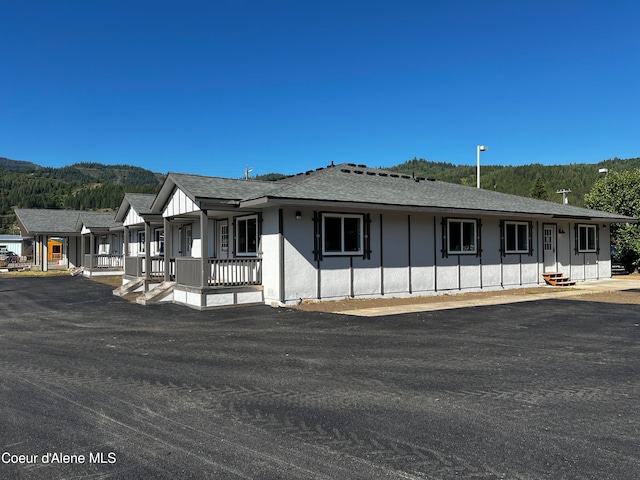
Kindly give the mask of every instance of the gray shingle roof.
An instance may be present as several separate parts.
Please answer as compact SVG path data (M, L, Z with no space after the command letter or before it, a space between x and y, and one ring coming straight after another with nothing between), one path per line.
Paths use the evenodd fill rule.
M155 194L128 193L126 193L125 198L133 209L140 214L146 214L151 213L151 206L156 196Z
M151 214L151 207L156 197L157 196L154 194L130 193L126 193L114 218L120 222L124 221L126 215L129 209L132 208L139 214L144 216L145 215Z
M635 219L610 213L480 189L444 182L421 179L384 170L349 164L343 164L310 171L273 182L263 181L252 181L184 174L170 173L153 204L153 209L159 214L176 185L193 200L213 200L248 208L253 205L268 203L276 204L280 201L307 201L321 205L340 203L345 204L369 205L373 208L406 208L428 211L447 211L471 214L523 216L533 215L560 218L573 218L620 222L635 221Z
M38 234L59 235L78 235L83 224L90 228L109 228L116 227L120 224L114 220L114 214L111 212L93 212L73 210L51 209L15 209L16 215L20 223L30 235Z
M78 215L77 229L80 230L84 226L90 229L105 229L114 228L120 226L122 222L117 222L113 212L99 212L83 211Z
M239 201L247 197L257 196L261 196L266 194L274 188L274 182L253 180L249 181L244 180L215 177L208 177L196 175L171 173L169 175L172 179L183 191L192 195L196 198L209 199L234 200Z
M594 210L507 194L444 182L421 179L417 180L408 175L403 175L389 171L345 164L309 172L303 175L277 181L272 190L263 196L276 201L280 199L317 201L322 202L338 202L431 209L447 209L483 213L499 213L517 215L541 215L557 217L592 218L615 221L634 220L627 217ZM260 194L252 196L245 196L245 200L261 198Z
M60 235L69 234L77 234L76 226L79 215L84 212L73 210L38 209L14 209L19 222L29 234L56 234Z

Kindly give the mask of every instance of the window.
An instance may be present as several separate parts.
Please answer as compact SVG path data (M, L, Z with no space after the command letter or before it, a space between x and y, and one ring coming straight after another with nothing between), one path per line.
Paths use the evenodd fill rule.
M578 225L578 252L597 252L596 225Z
M258 219L257 214L249 217L244 217L236 219L236 254L239 256L257 255L258 237Z
M331 214L323 214L322 219L323 243L322 247L324 254L332 255L359 255L363 253L363 215Z
M138 241L138 253L145 253L145 231L141 231L137 233Z
M448 254L475 254L477 251L476 220L461 220L447 219Z
M164 231L162 230L155 230L155 234L156 254L159 255L163 255L164 253Z
M524 222L505 222L505 239L506 253L529 253L529 224Z

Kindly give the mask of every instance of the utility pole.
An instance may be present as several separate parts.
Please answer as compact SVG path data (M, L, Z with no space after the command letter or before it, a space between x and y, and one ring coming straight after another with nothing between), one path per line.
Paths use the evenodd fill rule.
M563 204L567 205L568 203L569 205L568 193L572 193L570 189L562 189L555 192L558 194L562 194L563 196Z

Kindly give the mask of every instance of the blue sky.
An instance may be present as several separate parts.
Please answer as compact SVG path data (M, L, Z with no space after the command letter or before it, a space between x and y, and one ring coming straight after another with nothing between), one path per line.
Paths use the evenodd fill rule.
M640 5L637 1L361 0L247 0L211 1L66 0L54 1L3 2L0 34L0 156L56 167L82 162L135 165L164 173L170 171L239 178L248 164L256 175L270 172L295 173L334 163L350 162L376 167L395 165L415 157L458 164L475 164L477 144L487 144L481 163L501 165L591 163L614 157L640 157Z

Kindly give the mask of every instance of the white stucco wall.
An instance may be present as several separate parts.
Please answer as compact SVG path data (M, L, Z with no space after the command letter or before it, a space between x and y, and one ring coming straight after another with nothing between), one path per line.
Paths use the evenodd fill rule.
M322 260L316 261L313 254L313 208L289 207L283 208L284 258L280 257L280 237L278 233L278 208L263 212L263 282L266 303L283 299L287 304L303 299L336 299L354 297L424 295L452 291L523 287L543 284L542 224L550 220L533 220L531 233L533 253L500 254L500 218L482 217L481 238L481 255L442 255L442 216L420 213L387 212L383 213L360 211L356 213L370 213L371 222L370 235L371 259L364 259L360 256L324 256ZM574 224L567 221L554 222L566 232L557 236L558 269L576 280L585 280L610 277L608 228L599 228L600 254L574 254ZM280 274L284 271L284 292L280 292ZM526 221L530 218L510 218L505 220ZM350 213L342 209L334 209L338 213ZM302 214L300 219L295 218L296 210Z

